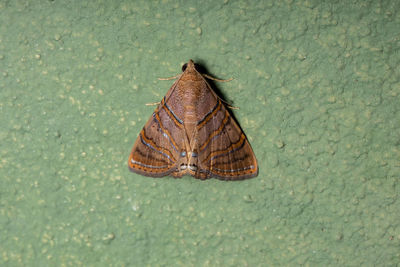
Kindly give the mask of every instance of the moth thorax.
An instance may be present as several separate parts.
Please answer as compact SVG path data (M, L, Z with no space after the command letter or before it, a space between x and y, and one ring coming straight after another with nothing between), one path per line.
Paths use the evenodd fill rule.
M184 107L184 118L185 122L196 122L197 120L197 113L196 109L194 105L186 104Z

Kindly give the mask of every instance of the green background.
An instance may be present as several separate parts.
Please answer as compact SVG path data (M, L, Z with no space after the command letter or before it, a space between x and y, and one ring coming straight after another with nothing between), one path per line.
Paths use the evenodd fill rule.
M400 98L400 2L396 1L108 1L10 1L0 0L0 265L5 266L284 266L371 265L393 266L400 263ZM260 171L258 178L237 182L226 182L213 179L202 181L188 177L155 179L137 175L128 171L127 160L137 135L155 108L144 104L160 101L173 81L157 81L158 77L175 76L189 59L199 62L215 77L224 79L234 77L231 83L214 83L226 100L241 109L232 111L248 137L258 159Z

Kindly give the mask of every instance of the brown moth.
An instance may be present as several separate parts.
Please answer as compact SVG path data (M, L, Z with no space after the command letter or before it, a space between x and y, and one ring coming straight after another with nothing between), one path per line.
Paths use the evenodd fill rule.
M158 177L169 175L177 178L186 175L191 175L202 180L213 177L224 180L236 180L254 177L258 175L258 166L254 153L243 132L227 110L222 101L211 88L205 79L209 77L198 72L193 61L190 61L182 67L183 73L177 76L175 82L164 97L140 133L133 147L128 164L131 171L145 176Z

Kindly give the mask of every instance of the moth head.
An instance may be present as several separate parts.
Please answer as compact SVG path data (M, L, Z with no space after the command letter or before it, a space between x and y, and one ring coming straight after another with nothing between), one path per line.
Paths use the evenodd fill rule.
M187 68L191 69L195 68L194 69L197 71L201 73L201 68L202 70L201 66L195 63L191 60L189 60L189 62L184 64L182 67L182 72L184 72Z

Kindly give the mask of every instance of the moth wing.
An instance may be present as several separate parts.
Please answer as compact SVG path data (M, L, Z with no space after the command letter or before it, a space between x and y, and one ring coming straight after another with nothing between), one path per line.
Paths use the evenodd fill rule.
M215 177L224 180L239 180L254 177L258 175L258 166L256 158L252 149L246 137L238 125L219 99L217 105L208 115L211 117L203 119L198 125L199 159L200 173L204 173L208 177Z
M181 144L174 140L182 140L183 130L174 124L169 117L166 106L163 100L159 106L155 111L142 130L134 144L132 151L129 158L128 165L131 171L143 175L153 177L160 177L168 175L178 170L177 163L179 156L179 148Z

